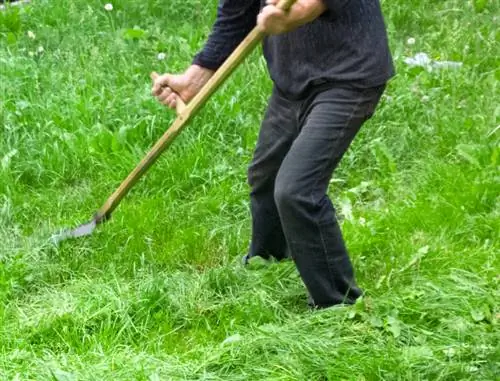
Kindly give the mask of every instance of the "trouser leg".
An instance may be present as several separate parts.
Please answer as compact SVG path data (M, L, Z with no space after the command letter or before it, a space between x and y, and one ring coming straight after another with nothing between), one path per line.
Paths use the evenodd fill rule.
M384 88L365 90L336 88L320 93L314 97L300 126L300 131L282 162L276 178L274 196L283 230L291 255L306 286L316 306L325 307L341 303L352 303L362 294L355 281L353 269L332 204L327 194L328 185L334 170L362 125L371 116Z
M248 181L251 188L250 197L250 204L252 219L252 235L248 257L259 256L267 259L272 256L278 259L282 259L288 256L287 246L274 198L274 187L276 176L282 162L298 133L298 111L297 102L289 101L284 98L275 90L271 96L267 110L262 123L253 159L248 170Z

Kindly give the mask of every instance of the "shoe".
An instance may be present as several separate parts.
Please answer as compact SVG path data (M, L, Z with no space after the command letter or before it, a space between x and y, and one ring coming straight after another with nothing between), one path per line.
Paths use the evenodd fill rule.
M320 310L332 308L347 308L353 306L356 302L357 301L347 300L343 302L328 304L315 304L314 300L310 294L308 292L307 303L308 307L312 310Z
M249 254L247 254L243 256L242 259L242 265L245 266L249 264L250 257Z
M248 268L251 269L259 269L267 267L273 262L272 258L266 258L259 256L251 256L248 254L244 256L243 255L242 262L243 266Z
M309 294L308 293L307 299L307 303L310 308L314 309L316 307L313 299L311 295Z

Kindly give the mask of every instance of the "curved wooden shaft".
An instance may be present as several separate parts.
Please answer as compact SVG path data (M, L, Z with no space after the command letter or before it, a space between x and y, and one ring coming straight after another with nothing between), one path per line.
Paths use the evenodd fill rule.
M96 214L94 218L98 224L108 218L121 201L140 178L154 163L162 153L172 142L210 97L224 82L247 56L251 53L256 46L262 39L264 35L256 26L233 52L192 100L181 109L177 110L178 116L171 126L157 142L147 154L101 207ZM277 6L287 12L296 0L281 0Z

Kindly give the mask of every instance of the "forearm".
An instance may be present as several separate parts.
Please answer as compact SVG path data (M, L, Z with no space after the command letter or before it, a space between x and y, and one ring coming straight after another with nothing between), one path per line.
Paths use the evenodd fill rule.
M324 0L297 0L288 12L286 12L278 8L279 0L266 0L267 5L262 10L258 17L257 23L261 31L267 34L279 34L289 32L316 19L324 12L328 9L323 1Z
M246 36L256 24L256 18L260 8L260 0L220 0L217 13L217 17L209 37L202 50L193 58L193 64L212 70L217 70L218 68Z

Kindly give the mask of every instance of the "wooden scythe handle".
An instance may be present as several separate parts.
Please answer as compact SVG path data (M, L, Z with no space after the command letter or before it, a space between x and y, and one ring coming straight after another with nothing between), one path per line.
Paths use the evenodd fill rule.
M256 46L263 39L264 35L256 26L233 52L191 101L187 105L179 107L177 118L170 127L115 191L102 206L98 211L94 217L95 221L99 223L107 219L130 190L141 177L154 163L163 152L172 142L210 97L224 82L247 56L249 55ZM285 11L288 11L296 0L281 0L276 6Z

